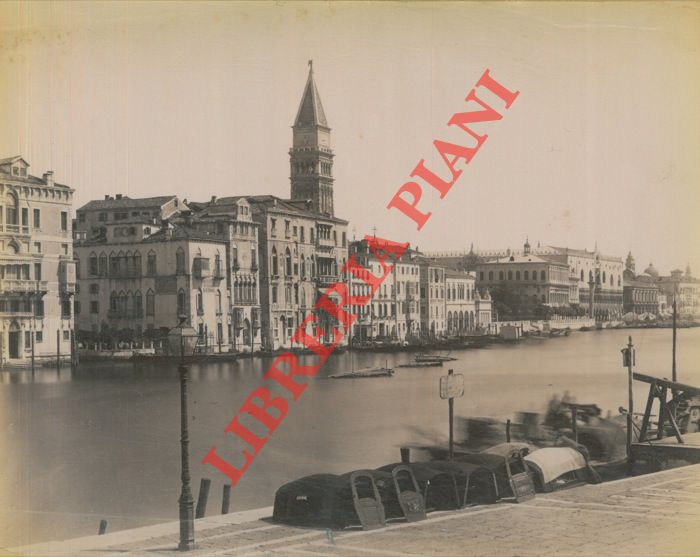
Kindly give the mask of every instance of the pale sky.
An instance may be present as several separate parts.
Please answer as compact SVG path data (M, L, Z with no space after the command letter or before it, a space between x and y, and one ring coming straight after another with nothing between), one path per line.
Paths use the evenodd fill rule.
M56 180L76 188L75 208L106 194L124 193L133 197L172 194L197 201L224 195L269 194L288 197L291 130L312 57L317 84L333 135L336 215L349 220L359 236L377 226L377 234L418 245L421 250L520 247L528 234L532 243L593 248L624 257L631 248L641 271L651 260L663 273L690 262L700 276L697 217L700 207L700 5L669 3L381 3L46 3L6 2L0 4L0 157L23 154L35 176L53 168ZM422 157L441 171L431 142L436 139L459 142L465 137L445 125L452 114L466 109L464 98L486 67L504 85L521 93L500 122L481 125L490 137L443 202L426 185L422 205L434 215L420 233L408 219L385 205Z

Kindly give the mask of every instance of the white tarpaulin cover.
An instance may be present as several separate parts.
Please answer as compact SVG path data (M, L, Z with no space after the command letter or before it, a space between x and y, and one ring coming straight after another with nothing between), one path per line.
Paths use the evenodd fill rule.
M569 472L585 468L586 462L582 454L573 448L565 447L551 447L536 450L524 457L526 461L534 464L541 470L544 483L548 483Z

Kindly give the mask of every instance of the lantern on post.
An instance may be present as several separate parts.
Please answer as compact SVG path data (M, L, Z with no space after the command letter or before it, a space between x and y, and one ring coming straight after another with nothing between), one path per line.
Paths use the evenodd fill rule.
M185 357L193 355L197 346L198 334L194 329L185 323L186 319L181 317L178 325L170 330L168 334L168 341L171 354L180 356L179 372L180 382L181 424L181 494L179 500L180 535L179 550L184 551L194 549L194 505L190 485L189 458L188 413L187 390L187 379L188 369L185 363Z

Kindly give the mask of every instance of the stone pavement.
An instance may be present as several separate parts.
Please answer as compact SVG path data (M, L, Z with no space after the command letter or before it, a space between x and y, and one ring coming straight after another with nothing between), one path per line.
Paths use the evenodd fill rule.
M392 523L383 529L370 531L350 530L332 532L276 525L260 518L271 514L271 508L197 520L197 548L188 554L196 557L211 556L427 556L431 555L450 556L567 556L700 556L700 464L607 483L580 487L549 494L541 494L526 503L501 503L496 505L472 507L459 511L430 513L425 521L414 523ZM165 557L177 555L177 523L75 540L17 548L14 554L30 556L63 555L86 557L125 555L132 557Z

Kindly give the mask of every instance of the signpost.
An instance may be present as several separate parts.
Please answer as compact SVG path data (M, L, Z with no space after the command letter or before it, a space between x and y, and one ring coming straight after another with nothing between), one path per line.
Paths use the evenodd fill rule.
M631 474L631 468L633 463L632 450L631 448L633 440L633 392L632 388L633 370L635 362L635 355L634 346L630 335L627 347L622 349L623 361L623 367L627 367L628 373L628 398L627 421L627 427L626 450L628 462L628 474Z
M453 427L453 412L454 398L458 398L464 396L464 376L461 374L454 374L453 369L449 369L448 375L440 377L440 398L448 400L449 424L449 459L452 460L454 455L453 444L454 444Z

